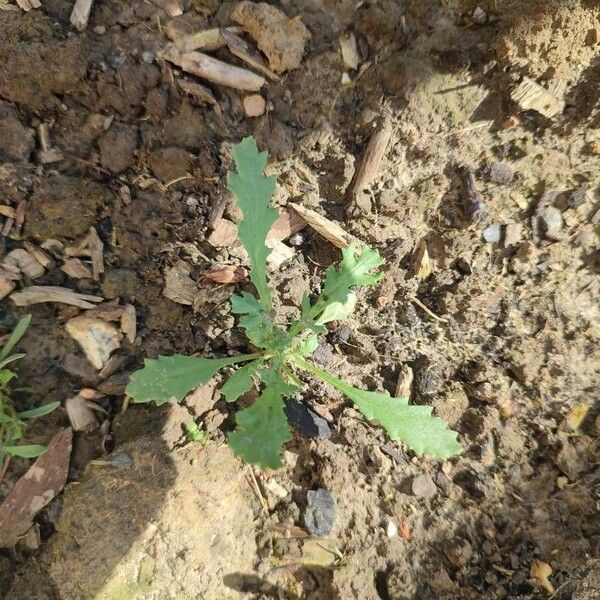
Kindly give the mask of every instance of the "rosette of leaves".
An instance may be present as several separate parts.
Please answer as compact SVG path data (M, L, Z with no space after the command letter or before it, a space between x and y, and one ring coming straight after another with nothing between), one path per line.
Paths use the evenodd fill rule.
M251 266L250 279L256 290L256 295L245 292L231 297L231 308L256 353L222 358L192 357L177 355L145 360L145 366L131 376L126 392L136 402L154 402L159 405L173 399L180 401L193 389L205 383L222 368L237 364L241 365L220 389L227 402L235 402L256 384L261 392L250 406L236 413L236 428L228 437L232 450L246 462L273 469L281 466L282 447L292 436L284 410L284 398L300 392L302 384L298 374L304 370L345 394L368 420L381 426L393 440L401 441L414 451L443 459L461 452L456 433L448 429L444 421L432 415L432 407L409 404L408 398L394 398L385 393L355 388L334 375L316 366L309 358L318 346L318 336L326 332L325 323L346 318L353 312L356 302L355 287L375 285L381 276L378 270L384 262L376 250L364 246L359 252L352 244L343 250L340 265L326 269L320 296L313 303L306 294L302 302L299 318L285 327L276 323L266 266L270 250L264 242L279 212L269 204L277 183L274 177L264 176L267 155L258 151L254 138L248 137L232 149L238 171L228 173L228 188L232 191L243 214L237 234L248 254Z

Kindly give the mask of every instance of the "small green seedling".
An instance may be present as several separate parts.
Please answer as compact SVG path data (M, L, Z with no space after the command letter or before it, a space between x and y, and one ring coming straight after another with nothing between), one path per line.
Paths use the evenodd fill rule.
M31 320L31 315L26 315L18 323L7 341L0 351L0 472L2 474L6 456L16 456L26 458L34 458L45 452L46 448L41 445L17 445L18 440L22 438L25 421L29 420L48 414L59 406L60 402L53 402L38 408L20 412L16 410L11 399L13 392L30 391L26 388L11 388L11 383L17 374L6 366L24 357L24 354L10 354L11 350L20 340L24 334Z
M206 440L206 432L199 428L198 424L192 419L185 422L184 423L185 434L187 443L204 443Z
M338 268L328 267L320 296L313 303L306 294L302 302L299 318L286 327L276 324L271 291L267 281L266 260L270 252L264 240L278 216L278 211L269 204L276 185L275 177L266 177L263 172L267 159L266 153L259 153L253 138L248 137L232 149L238 170L228 174L228 186L235 196L243 215L239 228L239 237L248 254L252 269L249 277L257 292L256 296L246 292L231 297L231 308L256 352L249 354L215 359L177 355L145 360L145 367L133 374L125 392L136 402L155 402L158 406L172 399L180 402L193 389L205 383L221 369L239 363L243 363L220 389L227 402L234 402L257 383L263 388L255 401L236 415L237 428L228 436L231 447L244 461L266 468L280 468L283 444L292 438L284 410L284 398L300 392L302 385L297 372L304 371L326 382L347 396L367 419L382 426L392 440L400 440L413 450L443 459L461 452L456 433L448 429L444 421L432 415L432 407L408 404L408 398L394 398L385 393L360 390L316 366L309 358L319 345L318 336L326 331L325 324L346 318L353 312L356 302L355 287L376 284L381 276L377 270L384 262L377 251L365 246L359 253L352 245L342 251L342 260Z

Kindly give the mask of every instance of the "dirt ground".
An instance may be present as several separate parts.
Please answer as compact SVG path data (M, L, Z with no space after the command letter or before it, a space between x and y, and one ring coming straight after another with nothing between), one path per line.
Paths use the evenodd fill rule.
M104 244L104 272L98 277L71 277L56 264L34 281L25 278L16 285L57 285L136 307L138 332L133 341L122 339L114 372L102 377L86 360L64 325L82 309L50 302L19 309L8 296L0 301L0 334L10 330L21 315L32 311L34 321L21 346L28 356L19 364L20 380L35 390L30 402L64 401L85 387L99 390L104 426L76 434L67 488L36 517L41 535L40 547L0 550L0 599L123 600L281 598L385 600L459 598L463 599L600 598L600 465L598 460L600 368L599 246L600 156L600 4L594 0L308 0L270 2L306 25L311 36L300 64L261 89L269 112L253 119L244 114L244 92L208 83L217 105L206 104L180 90L181 70L161 59L170 25L187 32L230 25L237 1L182 0L183 15L170 17L168 0L96 1L86 31L77 33L69 23L72 1L43 0L41 9L0 11L0 204L14 207L27 200L23 234L0 236L0 258L27 241L54 249L78 243L93 226ZM226 302L234 287L204 283L203 274L214 267L241 263L239 247L208 243L218 207L234 222L238 215L226 197L225 174L231 163L228 147L250 133L271 155L269 170L278 175L277 205L299 202L338 222L345 230L378 249L386 259L384 279L376 288L360 293L357 314L323 338L315 358L333 372L356 385L393 391L405 365L413 370L412 402L431 405L459 434L464 454L443 463L416 456L368 424L332 390L311 382L300 399L329 422L330 438L307 438L297 431L286 449L282 471L261 473L239 463L224 442L233 425L233 410L207 384L180 406L122 408L124 384L145 356L180 353L220 356L248 349ZM291 314L306 289L316 289L324 268L339 258L339 251L308 227L295 237L290 258L272 270L284 315ZM393 132L377 174L367 190L352 194L352 182L368 142L386 121ZM321 539L307 533L304 520L308 490L328 489L337 505L333 532ZM164 273L184 259L202 299L192 307L164 297ZM561 108L550 117L519 105L511 96L523 78L531 78L558 99ZM31 426L26 439L44 444L68 420L62 410ZM338 38L350 32L357 41L360 66L355 71L344 65ZM210 438L204 445L183 444L183 422L200 418ZM39 157L38 125L47 123L52 146L62 159L45 164ZM14 460L0 487L2 499L29 464ZM471 215L465 171L470 173L485 210ZM233 64L244 65L223 48L210 53ZM430 264L414 258L425 244ZM548 580L538 574L540 565L551 568Z

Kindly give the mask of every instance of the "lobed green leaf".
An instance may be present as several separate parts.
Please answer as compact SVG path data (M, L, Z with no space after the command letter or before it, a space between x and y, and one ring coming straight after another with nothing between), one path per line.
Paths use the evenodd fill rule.
M239 206L243 214L243 218L238 227L238 236L248 253L252 267L250 278L257 290L260 299L266 310L270 310L272 306L271 292L267 282L266 271L266 260L270 252L265 242L267 235L278 216L278 211L270 206L270 200L276 187L276 177L266 177L263 172L267 161L267 153L258 151L255 140L251 137L247 137L233 147L233 153L237 168L237 173L229 172L227 177L228 187L235 195Z
M171 356L162 356L157 359L145 359L143 368L132 374L125 391L137 403L149 402L154 401L157 406L174 399L179 403L193 389L207 382L223 367L253 359L257 355L242 355L218 359L195 357L190 357L183 355L175 355Z
M430 455L436 458L443 459L460 453L461 447L458 441L456 432L448 429L446 424L442 419L432 416L432 410L431 406L408 405L408 398L394 398L386 394L357 389L341 380L302 359L295 359L298 365L336 388L350 398L365 417L371 421L382 426L392 440L400 440L417 453Z
M281 454L283 444L291 439L291 434L286 415L284 411L283 392L278 386L268 385L250 407L241 411L236 414L237 429L228 436L229 443L235 453L247 463L255 464L263 468L278 469L281 465Z
M258 370L263 363L261 358L239 368L225 383L221 388L221 392L225 398L227 402L235 402L241 396L252 388L254 384L254 378L257 374Z

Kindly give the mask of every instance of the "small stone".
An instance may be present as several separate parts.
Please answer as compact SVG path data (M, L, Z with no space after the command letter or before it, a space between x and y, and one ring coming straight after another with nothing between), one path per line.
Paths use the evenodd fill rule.
M247 117L258 117L264 114L266 110L266 101L261 95L257 94L253 94L244 97L243 101L244 111Z
M142 54L142 60L146 63L150 64L154 62L155 56L152 52L146 51L145 50Z
M539 216L542 231L548 239L555 240L560 239L560 234L563 224L563 218L560 210L551 206L542 210Z
M106 27L103 25L99 25L95 27L94 26L93 31L98 35L104 35L106 32Z
M291 423L295 425L298 430L304 437L311 438L329 439L331 436L331 430L327 421L308 408L303 403L292 400L287 400L285 408L285 412L288 419Z
M426 474L422 474L414 478L412 482L412 491L415 496L421 497L429 499L436 495L437 491L437 488L433 480L430 475Z
M333 528L337 511L337 506L333 495L326 489L320 488L316 490L309 490L307 493L307 506L304 513L304 523L308 531L313 535L324 537L330 534Z
M568 197L568 203L569 207L573 208L577 208L582 205L587 201L588 195L588 186L582 186L571 191Z
M392 520L387 521L386 530L387 537L391 539L397 536L398 534L398 527L396 523Z
M493 224L485 229L483 232L483 237L486 242L490 244L499 242L501 238L501 228L499 224Z
M505 163L493 163L490 168L489 177L492 182L497 183L503 185L508 185L513 180L514 176L514 172L512 168Z
M304 243L305 237L303 233L302 232L298 232L294 234L288 239L288 243L292 246L300 246Z
M236 224L224 218L220 218L214 223L213 230L207 240L213 247L222 247L231 246L236 241L238 233L238 229Z
M118 54L120 55L115 55L107 57L106 61L109 66L114 69L117 69L124 64L127 58L125 54Z
M472 15L472 18L473 22L479 25L483 25L486 23L487 19L487 14L484 9L483 9L479 6L477 6L474 11Z
M510 223L505 225L504 238L503 242L505 248L515 245L521 241L522 237L522 225L518 223Z
M129 467L133 464L133 460L129 454L123 453L117 453L110 456L107 461L111 466L120 467Z
M444 544L443 549L445 555L452 564L457 567L464 567L470 559L472 555L472 548L470 543L466 540L462 538L455 538L450 540Z

